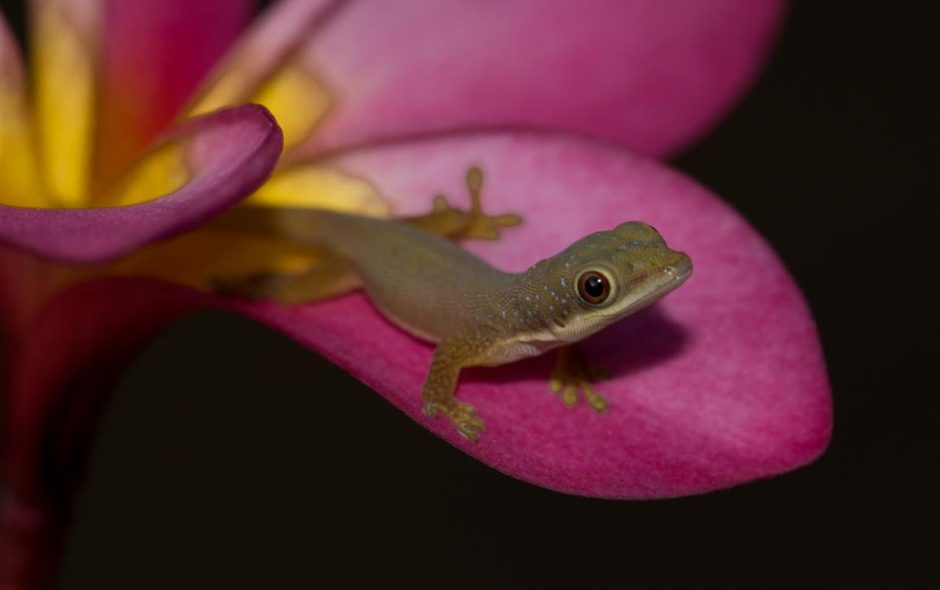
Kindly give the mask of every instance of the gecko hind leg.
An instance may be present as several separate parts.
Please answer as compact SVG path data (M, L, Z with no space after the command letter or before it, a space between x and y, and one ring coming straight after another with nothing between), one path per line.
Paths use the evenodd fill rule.
M608 400L594 390L591 382L608 378L609 374L602 369L590 366L579 349L576 345L568 345L559 349L555 365L552 370L548 388L554 393L559 394L565 406L570 408L575 406L579 399L579 392L588 405L598 412L605 412L609 406Z
M260 299L274 300L284 305L296 305L328 299L350 292L360 287L360 282L352 267L344 258L329 254L308 269L299 273L291 273L261 272L238 277L215 278L212 282L215 291L222 294L255 300Z
M522 224L522 217L512 213L490 215L484 212L481 197L484 175L480 167L472 167L467 171L465 180L471 201L469 209L460 209L451 204L443 194L435 195L431 212L421 216L407 218L403 221L427 231L451 239L474 239L495 240L500 237L503 229Z

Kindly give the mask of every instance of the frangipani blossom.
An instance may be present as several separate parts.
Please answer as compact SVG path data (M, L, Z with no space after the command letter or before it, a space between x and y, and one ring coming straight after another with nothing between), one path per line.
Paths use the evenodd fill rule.
M156 71L173 71L187 54L207 56L197 34L176 46L173 27L197 31L179 2L36 1L37 21L49 10L81 10L86 42L101 37L97 91L102 97L80 115L94 118L63 137L93 137L98 151L72 167L73 183L47 180L41 151L34 174L16 186L72 186L79 177L84 191L59 190L49 202L17 205L123 206L117 209L73 211L0 208L0 239L21 253L0 253L0 292L16 325L7 446L7 532L15 535L14 565L36 577L42 557L55 554L93 423L115 373L137 345L184 312L207 307L233 308L281 330L350 371L425 426L466 452L511 475L565 492L612 498L652 498L698 493L780 473L813 460L827 445L830 423L828 387L813 324L797 289L774 253L740 217L701 187L656 163L573 135L591 136L648 155L662 155L688 142L721 114L752 77L780 16L779 1L727 0L673 3L656 0L602 1L584 7L561 1L477 2L328 2L284 0L247 32L197 88L199 73L151 84L141 64L171 64ZM125 240L88 239L97 230L50 233L52 227L79 227L92 215L125 215L129 227L165 208L152 199L194 178L191 153L206 154L196 138L183 146L151 143L170 121L244 102L261 102L284 130L285 153L274 176L250 198L259 204L338 207L379 215L424 213L437 192L464 203L461 179L469 164L487 171L484 202L491 212L518 211L526 221L494 243L467 243L467 247L503 269L519 270L587 233L633 218L650 222L696 261L696 276L663 304L594 338L585 346L592 360L614 372L599 387L612 403L606 416L564 406L547 391L548 359L464 374L457 396L478 406L488 430L475 446L461 439L447 422L420 415L420 390L432 349L388 325L361 294L294 308L226 299L203 291L213 276L302 264L310 254L296 245L201 230L124 255L202 219L251 189L230 187L216 205L196 204L171 231L127 232ZM70 263L115 261L82 273L126 275L78 283L71 268L52 267L35 254ZM201 4L209 22L237 23L241 3L217 2ZM247 150L245 138L230 138L218 150ZM247 111L264 114L254 106L207 115L209 121Z

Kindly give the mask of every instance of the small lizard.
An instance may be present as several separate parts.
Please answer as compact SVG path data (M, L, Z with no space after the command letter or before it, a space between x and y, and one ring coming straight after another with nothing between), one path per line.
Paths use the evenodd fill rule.
M626 222L611 230L587 235L553 257L540 261L522 273L504 273L445 238L497 238L501 228L522 222L514 215L486 216L479 202L483 178L479 168L471 168L466 177L472 202L469 212L451 207L441 195L436 198L434 210L426 216L399 220L374 218L316 209L235 208L209 224L215 228L278 235L326 249L331 255L310 270L294 275L267 273L214 282L218 291L247 297L273 299L289 305L319 300L361 288L387 319L417 337L437 345L422 392L426 416L445 415L465 438L475 442L485 425L472 405L458 401L455 396L460 369L473 366L497 366L562 347L550 384L569 407L575 404L579 387L588 403L598 412L607 409L607 401L589 386L594 373L572 345L659 299L687 280L693 267L687 254L669 249L654 227L641 222Z

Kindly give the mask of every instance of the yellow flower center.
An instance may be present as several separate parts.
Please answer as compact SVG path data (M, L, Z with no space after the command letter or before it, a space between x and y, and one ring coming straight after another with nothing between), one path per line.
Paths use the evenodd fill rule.
M177 190L191 179L186 140L157 144L127 167L127 153L111 158L97 150L99 74L104 3L48 0L33 3L31 42L33 94L26 92L26 80L12 47L13 56L4 46L4 63L0 71L0 204L18 206L79 208L93 206L126 206L157 198ZM236 44L184 110L183 118L246 102L262 103L274 114L284 133L286 152L306 141L328 114L334 100L318 76L302 63L298 52L286 54L274 67L258 67L251 44L258 41L249 35ZM107 267L54 273L56 282L105 273L144 274L207 289L209 277L275 269L298 269L313 262L314 251L285 241L202 229L182 237L151 245ZM380 216L389 215L389 207L370 183L312 161L278 168L268 182L249 198L256 206L333 208Z

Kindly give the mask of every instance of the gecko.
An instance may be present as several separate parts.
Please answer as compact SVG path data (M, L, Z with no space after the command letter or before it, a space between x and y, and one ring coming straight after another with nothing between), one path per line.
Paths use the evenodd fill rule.
M318 301L362 288L380 313L397 326L420 339L436 345L422 390L423 412L430 417L444 415L467 440L476 441L485 426L475 407L456 398L459 374L463 368L499 365L561 349L549 383L552 391L559 392L566 406L576 405L579 390L588 404L600 413L606 410L609 402L590 386L600 373L588 365L574 344L662 298L686 281L693 270L690 257L669 247L654 227L635 220L581 238L557 254L540 261L521 273L503 272L454 243L453 238L499 238L501 229L522 223L519 215L485 215L481 206L482 170L473 166L465 176L472 203L468 211L451 206L441 194L434 199L434 209L427 215L401 219L385 219L319 209L277 209L242 205L209 222L216 229L276 235L325 250L324 260L304 272L294 274L258 273L243 277L217 278L213 283L218 292L256 299L271 299L290 305Z

